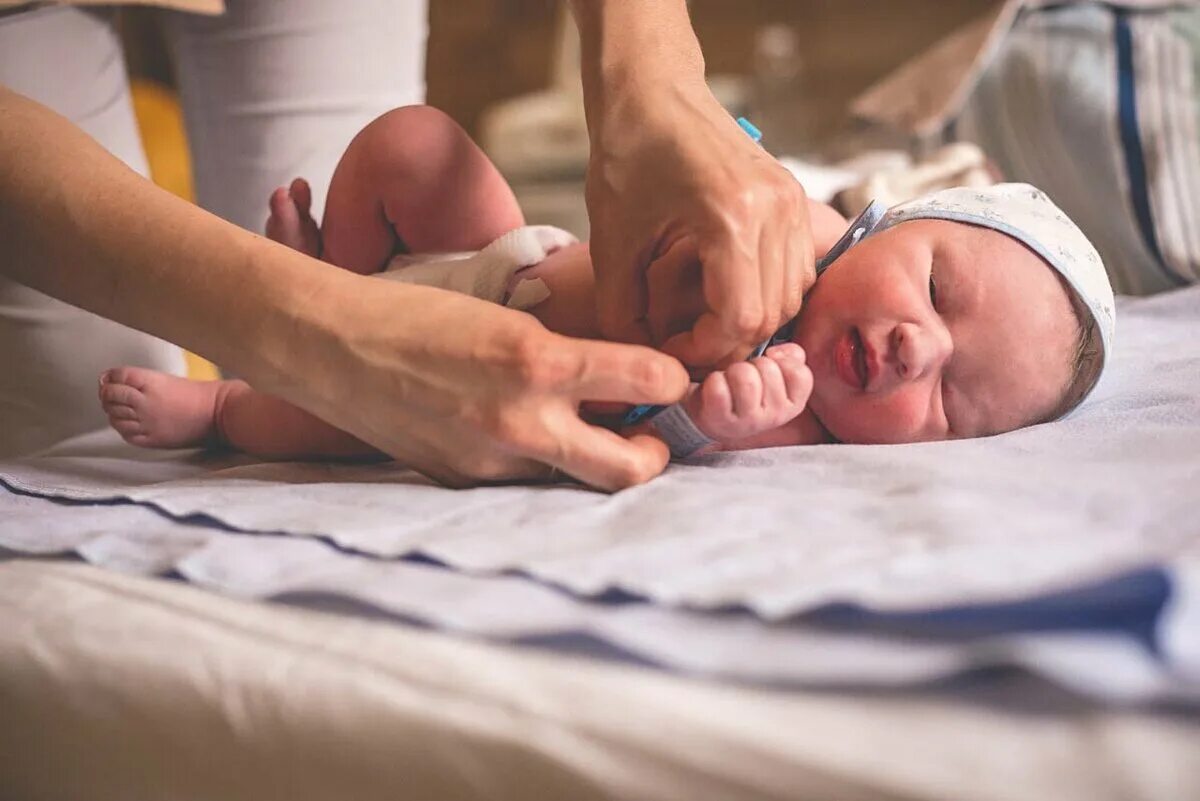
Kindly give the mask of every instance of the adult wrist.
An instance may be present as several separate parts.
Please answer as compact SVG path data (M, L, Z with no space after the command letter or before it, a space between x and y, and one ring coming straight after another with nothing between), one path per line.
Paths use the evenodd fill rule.
M272 243L261 240L267 249L251 255L250 260L262 264L262 292L258 300L258 313L248 315L243 335L252 346L242 349L239 359L229 364L260 390L278 395L314 411L313 406L334 402L337 387L332 381L344 359L340 354L349 323L344 318L358 306L354 301L355 280L364 278L291 251L282 251Z
M685 0L659 0L655 2L606 2L602 0L573 0L572 7L580 30L582 75L590 131L595 134L600 123L619 115L624 108L650 105L659 92L704 88L704 60L690 23Z

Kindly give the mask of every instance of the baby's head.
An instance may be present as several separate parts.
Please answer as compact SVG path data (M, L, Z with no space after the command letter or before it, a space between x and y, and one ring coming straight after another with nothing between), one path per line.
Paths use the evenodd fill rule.
M1074 409L1095 386L1111 348L1114 298L1100 258L1081 231L1039 190L1024 184L1008 184L982 189L951 189L891 209L872 233L837 259L809 293L797 321L794 339L805 348L815 384L808 406L836 439L856 443L893 443L984 436L1056 419Z

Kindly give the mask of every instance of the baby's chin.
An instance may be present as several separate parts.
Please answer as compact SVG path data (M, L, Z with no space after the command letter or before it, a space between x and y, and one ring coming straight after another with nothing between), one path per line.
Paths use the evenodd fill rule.
M843 410L834 410L819 394L818 386L814 386L807 408L813 418L826 433L828 439L834 442L850 444L859 444L855 439L856 432L854 426L850 425Z
M878 412L874 412L876 419L865 420L866 410L855 410L853 402L846 401L825 403L815 389L807 409L824 430L831 441L844 444L902 444L914 441L912 437L907 437L894 426L888 426L886 421L877 418Z

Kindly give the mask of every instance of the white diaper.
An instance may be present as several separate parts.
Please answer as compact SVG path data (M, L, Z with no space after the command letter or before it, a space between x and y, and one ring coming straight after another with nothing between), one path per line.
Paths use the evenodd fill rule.
M551 226L526 226L508 232L480 251L472 252L428 254L400 254L393 257L386 268L377 277L407 283L446 289L522 310L529 309L549 297L550 291L541 279L521 279L519 272L540 263L550 254L579 240L568 232Z

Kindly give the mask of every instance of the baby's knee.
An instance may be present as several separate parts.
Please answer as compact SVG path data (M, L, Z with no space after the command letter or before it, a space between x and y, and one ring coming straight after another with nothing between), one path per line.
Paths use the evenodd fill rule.
M446 113L432 106L414 105L391 110L372 121L362 132L356 143L365 149L368 158L377 169L387 170L415 166L425 169L462 154L464 147L475 148L466 132Z

